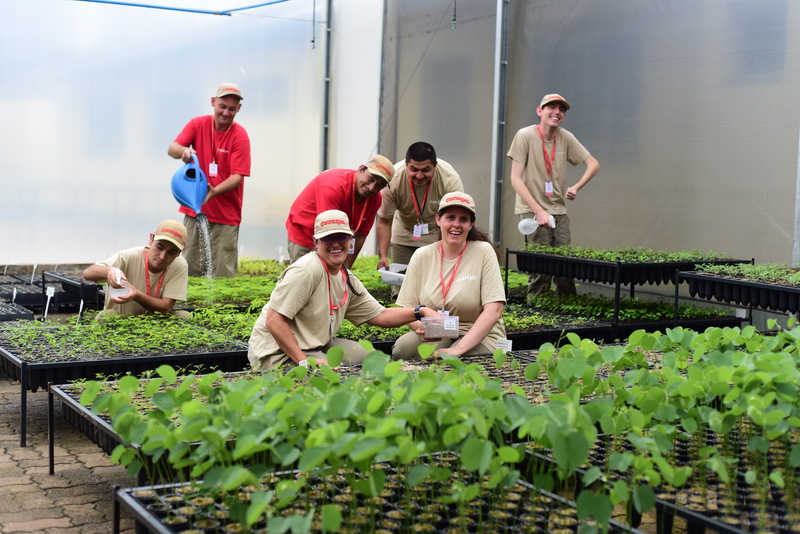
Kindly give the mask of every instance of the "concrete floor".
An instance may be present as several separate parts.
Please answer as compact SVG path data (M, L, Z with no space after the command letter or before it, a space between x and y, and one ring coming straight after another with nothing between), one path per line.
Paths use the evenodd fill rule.
M5 497L0 497L0 532L5 534L18 533L75 534L108 533L113 532L113 500L112 493L114 485L129 487L134 485L134 479L128 476L123 467L111 463L107 455L83 434L63 421L59 404L54 405L56 412L54 461L55 475L49 475L48 428L48 395L46 391L28 392L27 403L27 447L20 447L20 383L0 372L0 486ZM124 511L121 515L121 532L134 533L134 522Z

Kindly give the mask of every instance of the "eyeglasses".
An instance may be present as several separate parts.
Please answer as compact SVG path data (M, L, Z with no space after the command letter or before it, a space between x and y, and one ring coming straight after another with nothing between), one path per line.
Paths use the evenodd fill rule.
M336 233L319 238L325 245L331 244L335 239L339 244L344 244L351 240L352 236L342 233Z

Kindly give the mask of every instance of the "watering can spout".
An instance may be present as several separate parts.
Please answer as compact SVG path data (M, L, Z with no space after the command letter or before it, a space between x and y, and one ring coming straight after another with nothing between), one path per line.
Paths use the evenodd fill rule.
M201 207L208 191L208 184L206 176L201 168L196 154L192 154L193 161L184 165L177 170L173 176L171 182L171 188L174 198L183 206L191 209L197 214L201 213Z

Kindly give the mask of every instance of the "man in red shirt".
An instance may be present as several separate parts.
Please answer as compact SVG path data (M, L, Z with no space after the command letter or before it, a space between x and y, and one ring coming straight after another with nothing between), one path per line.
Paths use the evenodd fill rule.
M187 163L191 162L193 153L197 154L200 166L207 176L209 188L201 210L209 220L213 276L231 277L236 273L238 261L238 235L242 209L244 178L250 174L250 143L247 131L233 119L241 108L242 96L239 86L231 83L222 83L211 101L214 114L194 118L188 123L170 145L168 151L169 156ZM189 264L189 276L199 276L203 274L202 248L199 243L195 218L197 214L190 208L182 206L179 211L184 214L184 225L187 229L187 246L183 254Z
M355 235L345 266L351 267L374 223L376 214L381 204L381 190L389 184L395 172L394 166L388 158L378 154L366 164L360 166L357 170L343 169L332 169L324 171L313 179L303 190L292 205L286 223L288 235L288 251L292 263L314 249L313 233L314 222L318 214L331 209L342 211L347 214L351 228Z

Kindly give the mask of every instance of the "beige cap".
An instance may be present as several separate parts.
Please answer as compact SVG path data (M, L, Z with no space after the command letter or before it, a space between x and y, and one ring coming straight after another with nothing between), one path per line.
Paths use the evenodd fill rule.
M243 100L242 94L240 89L238 85L231 83L221 83L218 88L215 95L215 98L222 97L229 95L237 96L241 100Z
M314 239L319 239L326 236L338 233L342 233L353 236L354 234L350 227L348 216L343 212L339 210L328 210L321 213L316 217L314 229Z
M154 234L154 240L163 240L168 241L174 244L182 251L185 247L185 238L187 234L187 231L184 225L175 220L165 220L158 225Z
M463 192L451 192L442 197L439 206L440 211L450 207L457 206L464 207L476 215L475 204L473 199L470 195Z
M557 94L548 94L543 97L539 107L543 107L548 104L554 102L559 102L563 104L568 111L570 109L570 105L561 95Z
M369 161L367 165L367 168L370 173L374 175L379 176L389 183L395 173L395 168L392 162L387 158L381 155L377 155Z

